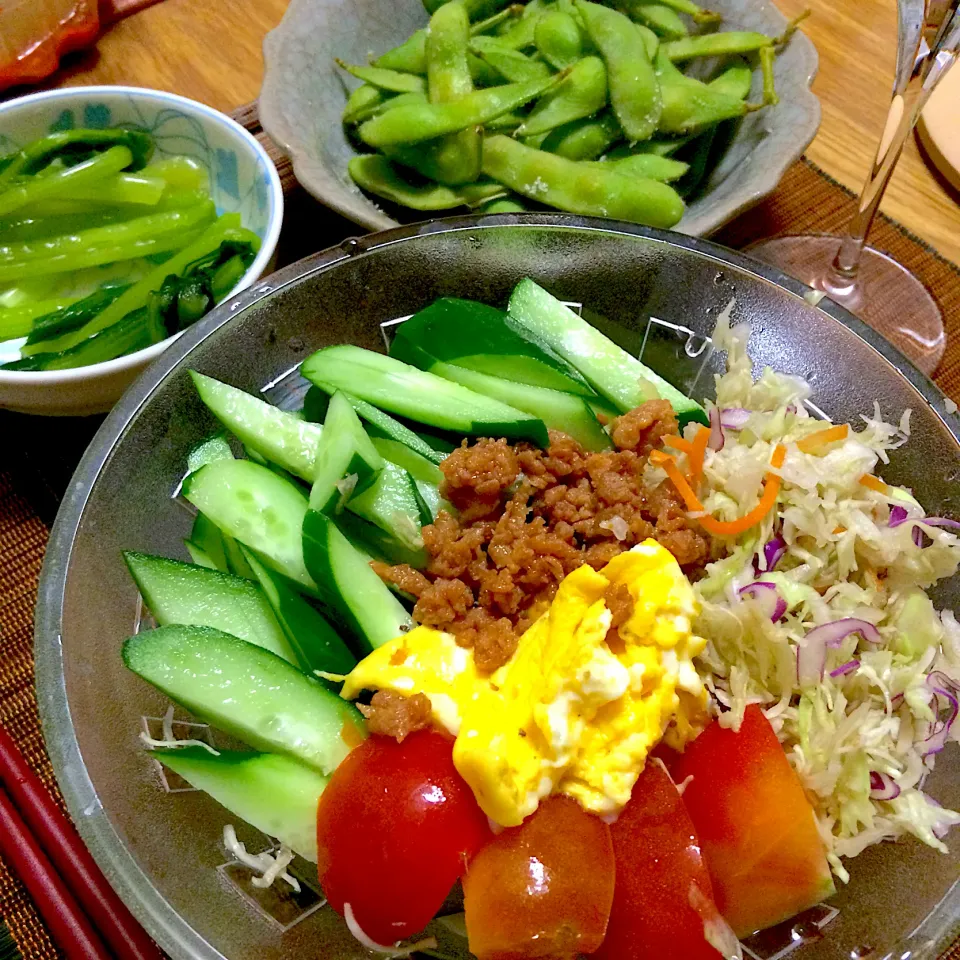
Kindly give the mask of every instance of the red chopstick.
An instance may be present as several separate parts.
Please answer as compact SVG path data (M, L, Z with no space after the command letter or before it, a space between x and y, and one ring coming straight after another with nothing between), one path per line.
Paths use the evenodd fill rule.
M104 944L66 885L57 874L35 838L20 816L6 791L0 789L0 852L22 881L47 925L53 938L69 960L104 960L108 955Z
M117 960L163 960L163 955L119 898L101 872L73 826L56 804L39 778L29 766L11 736L0 726L0 782L15 806L42 849L53 863L60 878L65 882ZM17 868L23 881L29 888L28 877ZM110 955L101 949L98 960ZM53 927L53 922L44 912L44 919Z

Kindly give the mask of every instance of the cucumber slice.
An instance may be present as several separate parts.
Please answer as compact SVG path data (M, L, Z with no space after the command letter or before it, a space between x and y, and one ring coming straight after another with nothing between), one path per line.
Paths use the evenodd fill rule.
M444 477L435 462L423 456L409 446L399 441L387 437L371 436L373 445L385 460L391 462L404 469L417 481L437 487L443 482Z
M348 511L344 511L337 519L337 525L349 542L369 560L377 559L390 564L407 564L415 569L424 570L428 561L426 550L422 547L416 550L410 550L403 546L400 542L377 526Z
M329 779L296 760L278 754L230 751L215 756L200 747L185 747L174 750L150 750L150 755L198 789L208 794L231 813L267 835L277 839L311 862L317 861L316 819L318 801Z
M475 301L451 298L440 298L397 327L389 352L392 357L428 370L418 359L418 352L423 351L434 359L516 382L592 397L595 392L580 373L549 347L539 341L500 310Z
M271 567L310 590L317 588L305 565L300 534L307 509L307 499L293 484L264 467L247 460L223 460L209 464L187 478L183 487L183 495L225 533L240 541L263 557Z
M352 545L328 516L309 509L303 522L303 552L307 566L313 576L330 590L341 614L356 634L366 642L367 652L398 636L412 627L412 620L405 609L370 567L367 558Z
M356 663L356 659L333 626L302 597L289 587L282 577L265 566L247 549L244 554L290 647L294 651L298 665L307 673L317 670L340 674L349 673Z
M194 550L198 551L209 559L213 568L225 573L230 572L226 554L225 538L219 528L206 516L201 511L195 518L189 539L185 543L189 552L194 556Z
M309 482L313 482L318 444L323 430L320 425L306 421L244 391L193 371L189 372L201 398L217 419L247 447L293 474Z
M213 627L266 649L295 665L300 665L264 594L258 586L246 579L161 557L126 551L123 556L145 602L159 625L188 624Z
M315 477L309 500L310 509L322 512L339 511L346 500L366 489L384 467L384 461L364 431L359 419L346 397L339 391L332 396L327 413L323 433L317 448ZM353 477L354 487L344 491L342 482L346 477Z
M541 419L550 428L565 432L588 451L600 451L612 449L612 443L584 397L551 389L512 381L448 363L433 361L430 371L449 380L460 383L478 392L510 404Z
M236 539L225 535L223 539L227 563L227 572L241 578L251 581L255 579L253 572L246 560L240 545Z
M213 560L205 551L188 540L184 540L184 544L194 564L210 570L218 570L218 568Z
M509 311L514 320L546 342L570 363L575 365L599 393L625 413L647 400L644 384L652 384L660 396L672 404L681 427L692 420L707 424L708 420L702 407L636 359L530 279L524 279L518 284L510 298Z
M189 452L187 459L187 467L188 473L192 473L209 463L219 459L231 459L235 457L224 432L223 431L212 435L199 443Z
M388 461L372 486L361 494L351 497L347 505L350 511L374 524L394 538L407 549L414 551L423 548L421 528L423 522L431 523L433 518L427 508L427 519L423 519L417 488L412 478L406 471Z
M505 404L386 356L351 345L339 345L318 351L304 361L301 370L306 378L322 387L328 386L343 390L395 413L435 427L472 435L530 440L540 446L548 445L547 431L542 421Z
M354 745L366 736L364 720L354 707L273 653L210 627L169 625L135 635L124 643L122 654L125 666L203 721L221 729L257 749L289 754L329 775Z
M354 396L348 392L344 392L354 409L368 424L368 433L375 437L382 436L405 446L433 464L439 464L447 454L442 449L438 449L407 426L373 405ZM304 414L310 419L325 417L329 399L328 394L335 392L335 388L327 383L321 386L314 385L307 392L304 404Z

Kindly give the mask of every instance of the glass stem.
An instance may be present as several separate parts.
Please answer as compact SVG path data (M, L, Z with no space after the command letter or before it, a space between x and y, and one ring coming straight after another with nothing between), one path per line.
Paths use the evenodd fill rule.
M923 78L915 73L903 94L896 94L892 99L883 135L870 171L862 188L856 209L842 237L840 247L832 265L831 275L827 283L845 289L855 284L860 259L868 233L905 142L916 122Z

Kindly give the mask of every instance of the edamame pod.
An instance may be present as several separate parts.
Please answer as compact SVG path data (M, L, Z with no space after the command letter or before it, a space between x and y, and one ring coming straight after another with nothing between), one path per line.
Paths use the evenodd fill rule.
M728 66L708 84L713 89L741 99L746 99L750 92L752 84L753 68L745 61L741 60Z
M515 49L522 50L535 46L535 28L538 18L544 11L546 5L540 0L529 0L520 19L508 30L503 33L500 38L505 44Z
M362 140L376 149L388 146L420 142L486 123L505 113L509 113L546 92L566 76L564 71L546 81L510 84L472 92L455 103L414 105L395 108L365 122L358 131Z
M568 13L561 11L552 11L543 14L536 22L534 33L536 47L541 57L557 70L574 65L583 55L583 38L576 20Z
M541 149L574 160L588 161L596 159L602 155L614 144L623 138L623 133L617 121L609 111L604 111L594 117L586 118L563 125L551 131L543 142Z
M502 134L485 138L482 161L483 172L519 194L571 213L609 217L665 228L673 227L682 217L685 206L676 191L666 184L652 180L631 178L601 163L580 163L552 154L530 148Z
M660 88L642 36L630 19L617 11L586 0L575 0L575 4L583 19L590 38L599 51L606 67L610 104L628 140L634 141L647 139L656 130L662 107Z
M689 15L697 24L710 24L718 22L722 19L721 15L712 11L706 10L690 0L658 0L662 5L668 6L677 11Z
M470 41L470 50L488 64L509 82L524 82L534 80L545 80L551 76L551 72L546 63L532 59L520 51L508 46L498 39L493 37L479 36Z
M744 31L730 31L696 35L668 41L661 46L668 57L675 62L701 57L722 56L760 51L763 47L772 47L775 39L761 33Z
M477 212L485 214L520 213L526 212L528 208L517 198L512 196L506 196L506 197L490 200L479 207Z
M426 44L428 96L431 103L454 103L474 90L468 62L469 21L465 6L458 0L453 0L440 7L431 19ZM448 185L453 185L475 181L479 175L481 139L479 129L474 126L443 137L434 144L425 144L420 148L431 161L431 178Z
M402 178L386 157L375 153L352 158L348 165L350 176L361 188L382 198L414 210L425 211L452 209L463 206L473 206L507 192L503 186L488 181L468 184L455 188L438 184L412 185Z
M662 50L657 59L657 78L660 84L663 105L658 127L659 132L673 135L697 132L723 121L743 116L755 108L738 98L683 74L669 59Z
M400 93L418 92L422 93L426 91L426 83L422 76L374 66L351 65L337 59L337 65L362 81L382 90Z
M426 29L421 29L416 31L403 43L385 53L372 62L377 67L422 75L426 75Z
M591 116L606 106L608 92L607 70L599 57L584 57L572 67L564 80L539 100L527 119L517 130L517 135L527 137L545 133L563 124Z
M660 37L671 40L687 37L689 33L683 20L677 11L671 7L660 3L640 2L636 0L621 0L620 9L636 22L644 25L651 29Z
M365 83L353 91L350 95L345 106L342 117L343 123L355 123L372 116L376 108L385 102L386 96L382 90L374 86Z
M604 166L624 175L655 180L663 182L677 181L689 171L689 164L668 157L664 157L653 154L636 154L628 157L598 161Z

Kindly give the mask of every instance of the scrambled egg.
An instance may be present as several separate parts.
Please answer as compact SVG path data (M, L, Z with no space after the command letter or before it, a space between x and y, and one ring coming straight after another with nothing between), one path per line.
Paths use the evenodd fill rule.
M673 556L652 539L614 558L599 572L585 565L564 578L549 609L524 633L512 658L492 674L483 676L475 667L471 650L459 647L452 635L421 626L381 647L359 663L347 678L341 695L352 700L362 689L383 689L402 694L424 693L431 702L433 720L456 736L453 761L489 817L502 826L518 825L552 792L573 796L585 809L600 815L614 815L625 805L650 750L665 736L676 747L695 736L706 722L706 693L692 662L706 641L692 634L692 620L698 611L694 593ZM634 606L627 620L614 632L604 595L619 585L627 587Z

